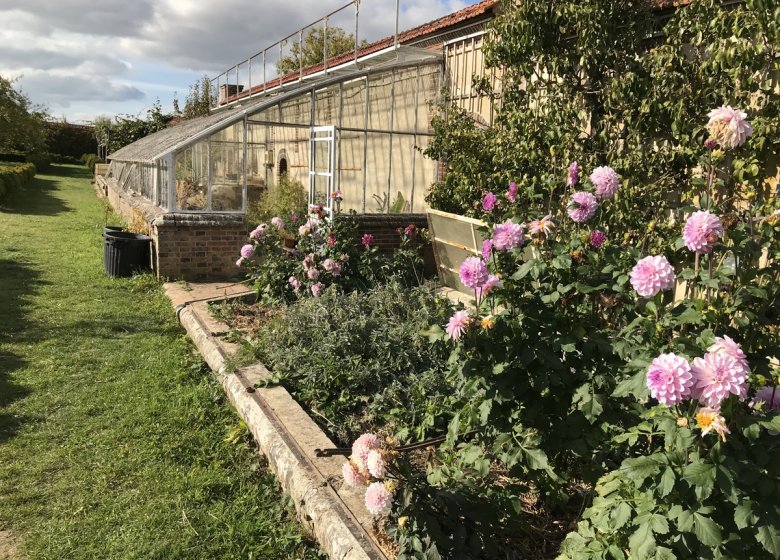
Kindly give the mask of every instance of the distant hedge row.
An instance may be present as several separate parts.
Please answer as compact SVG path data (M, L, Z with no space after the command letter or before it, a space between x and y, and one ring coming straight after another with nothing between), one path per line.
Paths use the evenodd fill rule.
M13 190L29 184L36 174L36 168L34 164L30 163L6 163L0 162L0 199L2 199Z

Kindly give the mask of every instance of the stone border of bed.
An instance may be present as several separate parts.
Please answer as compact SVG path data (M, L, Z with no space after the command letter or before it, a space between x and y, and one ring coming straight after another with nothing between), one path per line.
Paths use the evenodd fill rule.
M239 347L222 339L230 330L228 325L213 318L207 304L245 298L251 294L241 294L180 304L175 309L177 317L221 385L239 415L245 422L284 490L293 499L299 520L311 531L329 557L334 560L389 560L370 533L374 522L363 505L362 493L343 484L341 472L344 457L316 457L314 449L337 447L284 388L279 385L256 389L255 385L271 375L261 363L231 370L230 359Z

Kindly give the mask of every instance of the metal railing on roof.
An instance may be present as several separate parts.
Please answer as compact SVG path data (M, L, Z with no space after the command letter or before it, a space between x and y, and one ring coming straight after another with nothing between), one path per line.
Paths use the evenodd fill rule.
M327 74L329 69L328 36L329 22L336 16L354 7L354 47L351 58L346 61L354 64L358 61L361 44L359 35L360 21L360 0L352 1L266 47L254 55L232 66L211 80L211 110L248 97L281 87L291 81L298 83L303 81L308 66L304 66L303 51L306 30L313 29L321 25L323 37L323 58L321 62L322 72ZM295 72L279 73L269 79L271 74L268 70L270 54L278 50L277 63L284 58L284 48L290 40L297 38L299 67L295 79ZM398 47L400 8L400 0L396 0L395 32L393 46ZM242 77L245 77L246 83L242 83ZM338 65L344 64L343 59Z

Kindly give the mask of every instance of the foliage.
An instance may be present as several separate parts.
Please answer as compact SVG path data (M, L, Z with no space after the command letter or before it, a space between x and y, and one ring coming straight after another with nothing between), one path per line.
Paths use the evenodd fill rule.
M45 138L43 123L45 116L45 112L42 108L33 106L27 96L15 89L13 80L0 76L0 152L33 152L43 150Z
M191 87L185 101L184 110L180 113L181 118L188 119L204 116L209 114L212 103L212 96L215 92L211 91L211 83L208 77L204 75L201 79L195 81ZM174 111L179 116L175 106ZM178 106L178 101L175 105Z
M296 72L303 68L323 63L326 54L325 49L325 35L322 28L312 28L305 35L302 47L299 41L293 41L290 54L281 58L276 64L277 74L282 75ZM355 50L355 35L346 32L341 27L327 27L327 55L329 59ZM367 43L364 39L359 46L364 47Z
M449 391L443 377L448 352L445 343L429 344L421 332L430 324L441 322L447 314L448 306L433 294L429 285L410 289L392 281L386 285L345 295L332 288L325 291L320 298L304 299L285 308L283 314L265 325L251 342L252 351L273 373L275 379L284 382L298 400L317 413L313 418L324 421L324 429L334 435L340 443L347 444L362 432L378 426L394 434L403 441L421 439L446 427L447 415L441 408L443 398Z
M87 169L88 168L94 174L96 164L101 163L106 163L103 159L91 153L86 153L81 156L81 161Z
M289 501L280 494L278 483L245 438L236 443L225 441L239 423L221 389L182 332L159 283L151 275L125 279L107 278L103 270L100 232L105 212L90 186L90 174L81 166L56 166L52 175L13 196L10 212L0 219L0 323L7 326L0 335L0 512L4 530L19 536L25 559L76 558L87 560L113 560L135 558L240 558L311 559L319 557L316 543L300 531ZM52 244L40 231L54 231L68 243L67 252Z
M158 98L151 108L147 110L146 118L142 119L137 116L129 115L116 115L113 120L106 117L100 117L95 120L95 135L101 145L106 145L110 154L121 148L155 132L165 129L173 119L173 115L163 113L161 105Z
M26 155L26 161L34 166L37 172L41 172L48 171L52 162L51 159L51 154L45 153L32 153Z
M250 206L248 216L250 223L257 223L268 222L274 216L304 215L308 205L308 195L302 184L286 175L282 175L278 180L276 185L262 193L258 202Z
M49 120L45 123L46 143L46 151L59 157L79 158L84 153L97 153L97 144L94 127L69 123L64 119L60 121Z
M10 163L6 164L0 161L0 199L4 198L11 192L31 183L36 173L36 167L31 163Z
M341 292L363 291L394 279L408 286L419 285L423 280L423 263L420 251L423 235L412 225L399 232L399 247L389 256L381 253L373 241L361 236L354 215L337 214L333 219L325 219L324 211L320 207L304 221L299 215L293 214L282 222L283 227L261 224L250 235L249 243L242 250L251 252L250 256L243 255L236 265L246 267L258 295L269 301L291 302L300 298L317 297L329 286L337 286ZM272 222L280 220L279 216L272 218Z
M434 206L481 217L491 226L508 219L526 226L548 214L555 226L549 233L527 230L528 246L491 253L490 268L504 284L472 312L466 334L453 346L451 381L456 390L447 444L427 475L439 489L463 488L484 494L507 519L519 510L518 495L533 488L552 506L568 499L566 488L575 479L595 486L597 496L563 549L567 558L778 558L778 470L770 458L778 452L777 413L749 404L758 387L777 385L778 312L779 236L776 191L780 100L771 77L778 69L778 10L772 3L749 0L737 7L697 0L665 20L648 13L646 2L559 1L545 3L503 3L503 13L494 21L485 56L492 66L503 70L495 127L478 127L469 115L450 106L435 121L436 137L428 154L448 162L449 172L428 198ZM690 398L675 408L657 404L646 387L648 367L656 356L672 351L690 361L705 354L716 337L733 337L745 352L751 370L746 399L728 398L719 409L731 434L705 433L696 416L702 409ZM567 215L574 190L594 190L595 184L567 184L566 167L575 159L586 176L599 165L613 166L622 178L616 198L602 199L598 213L587 225L574 223ZM732 150L704 148L706 113L723 104L748 112L753 134L745 145ZM665 255L688 289L641 299L628 281L633 266L646 255ZM697 209L718 214L726 231L711 254L692 255L681 238L684 218ZM596 228L608 238L600 248L589 242ZM481 203L488 192L499 194L496 206ZM476 86L487 95L497 95L483 79ZM505 188L516 180L517 203ZM493 484L495 470L506 476L499 487Z

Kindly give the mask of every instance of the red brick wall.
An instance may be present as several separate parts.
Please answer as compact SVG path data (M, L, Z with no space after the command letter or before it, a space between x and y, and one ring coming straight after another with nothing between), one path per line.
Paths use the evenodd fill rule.
M374 235L376 245L383 253L389 253L400 246L400 235L397 230L403 229L412 224L418 229L428 229L427 216L423 214L360 214L356 216L359 227L359 234L369 233ZM419 242L424 244L422 249L426 272L431 274L435 272L435 263L432 246L429 242L418 237Z
M154 227L152 233L155 250L155 266L158 276L168 277L172 279L185 279L226 278L241 274L239 270L234 263L239 257L240 248L246 243L248 231L245 224L227 225L198 224L194 225L184 225L163 223Z

